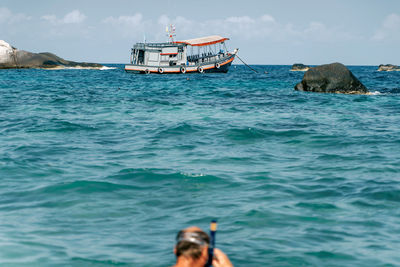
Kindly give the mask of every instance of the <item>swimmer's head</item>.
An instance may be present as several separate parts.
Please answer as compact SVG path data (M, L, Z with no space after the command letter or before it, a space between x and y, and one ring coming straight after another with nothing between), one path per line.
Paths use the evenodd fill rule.
M178 257L182 256L192 258L197 260L203 257L207 258L208 256L207 251L210 240L209 235L197 227L190 227L178 232L176 239L175 255Z

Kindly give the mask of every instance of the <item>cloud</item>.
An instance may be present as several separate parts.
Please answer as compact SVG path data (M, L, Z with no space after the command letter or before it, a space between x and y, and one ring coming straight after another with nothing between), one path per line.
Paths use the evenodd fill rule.
M270 15L266 14L267 15L263 15L260 19L262 20L260 21L267 22L275 23L275 18Z
M136 15L130 16L108 17L102 21L105 22L103 23L110 24L116 26L121 26L130 27L128 28L139 26L142 22L143 17L142 14L138 13L134 14Z
M44 20L45 20L53 24L56 24L57 22L57 17L54 15L45 15L40 18Z
M329 42L345 41L352 40L359 37L349 33L346 29L335 27L330 27L323 23L318 21L312 21L307 24L301 26L297 24L287 23L282 23L278 21L272 16L268 14L261 15L263 16L253 18L248 16L234 17L228 17L219 21L214 21L206 22L208 29L212 28L221 32L220 34L226 34L238 39L251 40L267 40L271 42L290 42L299 43L320 42L324 43ZM215 25L214 28L210 26Z
M86 18L87 17L78 10L73 10L73 11L65 15L63 19L62 20L63 23L68 24L72 24L79 23L83 22Z
M107 29L110 30L110 35L118 34L125 38L139 38L142 34L146 33L146 28L150 29L154 29L154 27L150 26L149 22L143 20L143 16L140 12L130 16L125 15L116 17L111 16L104 19L104 20L101 22L108 26Z
M11 24L18 23L23 21L27 21L31 19L32 18L22 13L14 13L7 8L1 7L0 8L0 24L4 23Z
M40 18L53 24L79 24L83 22L86 18L86 16L78 10L74 10L66 14L63 18L59 19L58 19L56 15L45 15Z
M302 31L302 35L308 39L310 39L323 42L326 41L331 41L335 39L334 34L333 36L334 31L330 29L328 29L326 25L320 22L310 22L307 28L306 28Z
M160 16L157 21L158 23L157 27L163 26L164 27L169 24L174 24L176 27L176 32L179 39L185 39L214 34L230 36L240 36L241 38L250 39L256 36L260 36L261 33L269 30L275 22L275 20L271 15L265 15L256 19L249 16L232 16L220 19L214 19L198 21L185 17L179 16L175 18L170 18L165 15ZM157 38L162 38L161 35L157 34ZM155 28L155 32L160 31Z
M387 29L395 29L395 30L399 29L400 23L400 16L396 14L390 14L385 20L383 24L383 26Z
M234 16L218 19L213 19L202 21L197 21L187 18L179 16L174 19L172 19L165 15L158 17L158 24L164 26L171 23L175 25L178 37L186 39L195 37L215 34L227 36L239 40L250 40L258 41L267 39L272 42L292 41L299 42L317 41L321 42L325 42L334 40L335 36L342 36L337 30L329 28L321 22L312 22L303 27L294 27L294 25L289 23L285 24L280 23L272 16L267 13L259 17L241 16ZM160 30L154 29L154 32L160 32ZM194 31L197 34L194 36Z
M256 21L248 16L242 16L238 17L229 17L224 20L228 23L231 23L241 25L253 24L257 22Z
M158 20L158 24L165 26L168 26L166 25L170 24L170 18L166 15L161 15Z
M379 41L381 41L389 39L399 39L400 33L400 16L397 14L389 14L384 20L381 25L379 29L375 31L374 35L372 36L372 40Z
M303 44L308 44L312 42L325 43L329 43L346 42L352 40L360 39L360 36L349 32L347 28L341 28L337 26L330 26L318 21L312 21L308 23L296 24L280 22L270 14L266 14L256 17L246 15L240 16L230 16L223 18L203 20L199 20L189 17L179 16L172 18L164 14L155 19L146 19L140 12L130 16L108 17L103 20L103 23L107 24L111 34L116 34L132 40L139 40L145 34L147 40L153 42L166 41L165 26L172 24L176 26L176 39L187 39L210 35L222 35L241 42L266 42L285 43L289 42L296 45Z
M176 26L176 34L178 39L186 39L215 34L228 36L233 38L238 37L245 40L256 38L272 37L278 36L283 26L276 22L275 18L267 13L262 16L254 18L249 16L232 16L224 18L204 20L198 21L188 17L179 16L172 18L164 14L160 16L155 20L150 19L146 20L140 12L130 16L107 17L102 22L108 26L110 30L114 30L112 34L119 34L130 39L141 38L142 34L146 34L149 41L166 41L165 26L172 24Z

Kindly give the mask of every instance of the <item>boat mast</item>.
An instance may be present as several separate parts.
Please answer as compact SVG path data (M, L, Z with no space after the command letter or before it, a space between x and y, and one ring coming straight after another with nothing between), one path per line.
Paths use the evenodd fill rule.
M168 39L168 42L173 43L174 41L174 37L176 36L175 31L175 26L172 24L168 25L170 26L166 26L166 31Z

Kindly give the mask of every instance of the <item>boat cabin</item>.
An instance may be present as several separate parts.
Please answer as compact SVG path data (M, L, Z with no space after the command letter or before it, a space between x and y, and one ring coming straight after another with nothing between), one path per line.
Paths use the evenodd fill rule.
M138 43L133 46L131 54L131 64L159 67L176 66L187 66L216 61L224 56L227 51L225 41L230 39L219 36L210 36L206 37L181 41L177 41L168 43Z

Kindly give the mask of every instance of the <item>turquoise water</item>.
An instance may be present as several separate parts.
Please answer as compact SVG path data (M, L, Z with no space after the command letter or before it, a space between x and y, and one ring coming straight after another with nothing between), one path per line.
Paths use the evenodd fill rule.
M218 218L217 246L229 255L235 266L394 266L400 264L400 72L376 73L376 67L349 67L354 73L375 95L343 95L294 92L293 86L302 79L303 73L289 72L290 66L252 66L261 72L268 71L268 75L253 73L243 66L233 66L228 74L156 75L134 75L124 73L122 64L111 70L0 70L0 266L169 266L174 263L173 247L175 235L179 229L195 224L206 230L211 219Z

